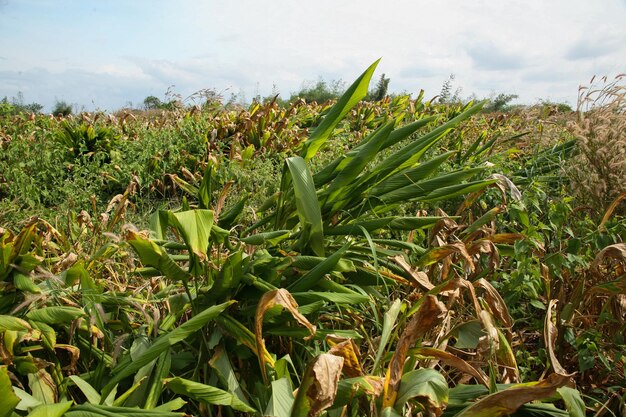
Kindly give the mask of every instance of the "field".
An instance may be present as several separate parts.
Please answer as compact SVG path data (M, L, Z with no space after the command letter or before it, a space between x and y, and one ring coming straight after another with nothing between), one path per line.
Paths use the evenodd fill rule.
M321 416L621 416L625 412L626 314L626 113L623 80L599 80L581 92L576 112L548 103L496 112L483 102L463 103L404 96L365 101L375 63L336 100L323 103L266 101L241 108L208 101L204 106L59 117L23 114L0 116L0 359L0 416Z

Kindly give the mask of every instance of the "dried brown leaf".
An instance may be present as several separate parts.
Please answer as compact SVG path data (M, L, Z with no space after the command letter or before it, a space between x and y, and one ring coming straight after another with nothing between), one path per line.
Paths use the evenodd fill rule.
M404 364L409 350L416 342L421 337L427 332L439 324L443 319L447 310L443 304L433 295L427 295L416 314L411 319L402 333L397 343L396 348L387 371L385 380L383 404L383 409L394 405L397 397L398 390L403 373Z
M405 260L403 256L399 255L390 258L394 261L406 272L410 275L411 279L411 283L414 287L418 286L428 291L429 291L435 287L430 281L428 276L425 272L419 271L415 268L412 268Z
M285 289L281 289L266 292L261 298L257 307L255 319L255 335L259 360L262 373L265 381L267 382L267 377L265 367L265 353L267 352L262 335L263 321L266 311L276 305L279 305L288 310L297 321L311 332L310 338L316 333L316 327L307 320L298 310L298 304L290 293Z
M570 377L566 375L551 374L548 378L533 385L527 385L516 387L512 387L488 396L482 399L460 412L456 417L499 417L511 414L524 404L530 402L553 396L557 393L557 389L563 386L570 384Z
M421 347L416 350L416 353L424 356L433 357L448 365L452 366L463 372L472 376L479 382L487 387L489 387L488 377L480 370L475 368L464 360L449 352L435 348Z

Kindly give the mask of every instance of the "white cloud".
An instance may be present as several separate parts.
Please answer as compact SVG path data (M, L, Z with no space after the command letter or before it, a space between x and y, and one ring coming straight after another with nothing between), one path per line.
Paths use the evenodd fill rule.
M337 79L352 82L374 59L383 58L378 70L391 78L391 90L416 92L423 87L429 96L436 95L451 72L466 95L488 96L493 92L518 93L521 101L531 102L542 96L575 101L578 86L593 75L624 71L626 60L626 9L623 1L535 0L498 2L479 0L473 2L409 0L396 0L383 4L370 0L321 0L310 2L236 0L229 2L177 2L137 0L131 6L119 0L111 0L91 8L56 7L65 13L46 18L50 10L35 2L8 2L0 14L0 34L4 42L0 65L0 96L24 93L26 100L35 100L47 105L57 97L110 110L152 94L159 96L171 85L184 96L206 87L221 91L269 94L274 83L285 97L300 88L304 80Z

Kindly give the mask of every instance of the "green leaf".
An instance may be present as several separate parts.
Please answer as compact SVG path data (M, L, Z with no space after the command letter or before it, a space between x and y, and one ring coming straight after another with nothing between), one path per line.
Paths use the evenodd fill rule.
M84 380L80 377L76 375L72 375L68 377L74 382L74 383L82 392L85 396L88 402L92 404L99 404L101 400L101 396L88 382Z
M0 366L0 417L8 417L12 415L13 411L20 402L20 398L14 393L12 385L10 378L8 374L8 370L6 366Z
M27 292L35 294L41 293L41 289L36 285L34 283L30 277L26 275L17 272L14 276L14 284L17 289Z
M338 167L338 174L325 191L328 195L328 201L348 199L353 196L350 193L353 189L344 190L345 187L352 184L359 175L362 175L363 171L369 162L373 160L393 130L394 122L390 122L374 133L366 145L361 147L359 151L345 159Z
M51 306L29 311L25 316L30 320L40 322L51 325L54 324L64 324L69 323L78 318L87 315L82 309L66 306Z
M266 243L273 245L278 245L282 241L288 238L290 234L290 230L278 230L274 231L264 232L248 236L240 240L243 242L250 245L262 245Z
M36 373L29 373L28 376L29 387L33 397L45 404L54 404L57 400L57 387L50 374L43 369L39 369Z
M166 388L178 394L190 397L195 400L204 402L208 404L229 406L234 409L239 411L253 413L257 411L243 402L235 395L215 387L188 380L177 377L173 378L165 379Z
M306 241L316 255L320 256L324 256L324 242L323 227L319 202L317 198L316 191L313 179L304 159L300 157L292 157L286 159L286 164L291 175L298 216L302 227L302 233L308 235L303 235L303 240Z
M562 387L557 389L558 394L560 395L563 400L565 404L570 417L586 417L586 408L579 391L575 389L565 386Z
M214 215L213 211L204 209L197 209L180 212L169 213L169 220L179 233L187 246L193 260L190 270L191 274L198 275L202 273L202 268L201 264L207 260L207 253L209 242L209 238L213 224Z
M368 296L357 293L343 293L321 292L308 291L310 292L305 292L293 293L292 295L298 303L306 304L315 302L321 300L339 304L358 304L367 302L371 299Z
M228 392L237 396L244 404L249 405L245 395L239 384L236 373L222 345L220 345L209 362L209 364L213 369L217 375L221 383L228 388Z
M290 417L294 401L293 391L290 383L287 378L282 378L271 382L272 394L264 414L265 416L284 417Z
M392 304L384 315L383 324L380 340L377 351L373 367L374 372L378 370L378 366L385 350L388 342L391 335L392 330L396 323L402 304L401 299L396 299Z
M336 265L343 255L348 249L350 245L346 244L314 268L287 287L290 292L303 292L312 288L327 274L333 271Z
M127 240L128 242L138 254L141 261L144 265L153 267L159 271L168 278L175 281L187 282L191 277L189 273L176 264L163 248L159 246L152 241L144 238L139 234L132 231L128 231Z
M128 356L116 365L112 371L113 377L105 387L101 395L106 397L112 388L126 377L134 374L141 368L149 363L175 344L186 339L197 332L209 322L236 301L230 301L217 305L213 306L201 312L174 330L159 337L155 341L150 347L137 358L133 360Z
M27 331L32 329L31 325L26 321L16 317L12 316L4 315L0 315L0 333L8 330L15 331Z
M395 407L399 412L408 400L417 397L426 397L429 403L433 404L438 410L446 407L448 400L448 386L446 380L440 373L433 369L426 368L423 368L408 372L402 376Z
M33 411L29 413L27 417L62 417L69 410L72 405L72 401L65 402L54 404L46 404L36 407Z
M349 111L353 107L362 99L365 97L368 92L369 83L374 71L380 60L377 60L351 85L337 102L330 110L319 125L315 129L311 134L308 140L304 143L301 155L306 160L311 159L326 141L335 127Z

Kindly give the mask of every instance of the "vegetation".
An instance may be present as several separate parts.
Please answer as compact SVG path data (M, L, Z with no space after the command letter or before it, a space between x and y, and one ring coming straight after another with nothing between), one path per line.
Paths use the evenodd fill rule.
M623 166L599 145L624 148L622 79L582 94L577 113L549 106L488 112L489 103L382 95L389 79L382 76L370 102L365 100L376 62L334 101L255 102L247 108L224 107L208 96L203 106L61 117L14 115L0 120L0 415L97 416L238 416L507 416L620 416L625 412L626 258ZM581 181L581 163L591 175Z

